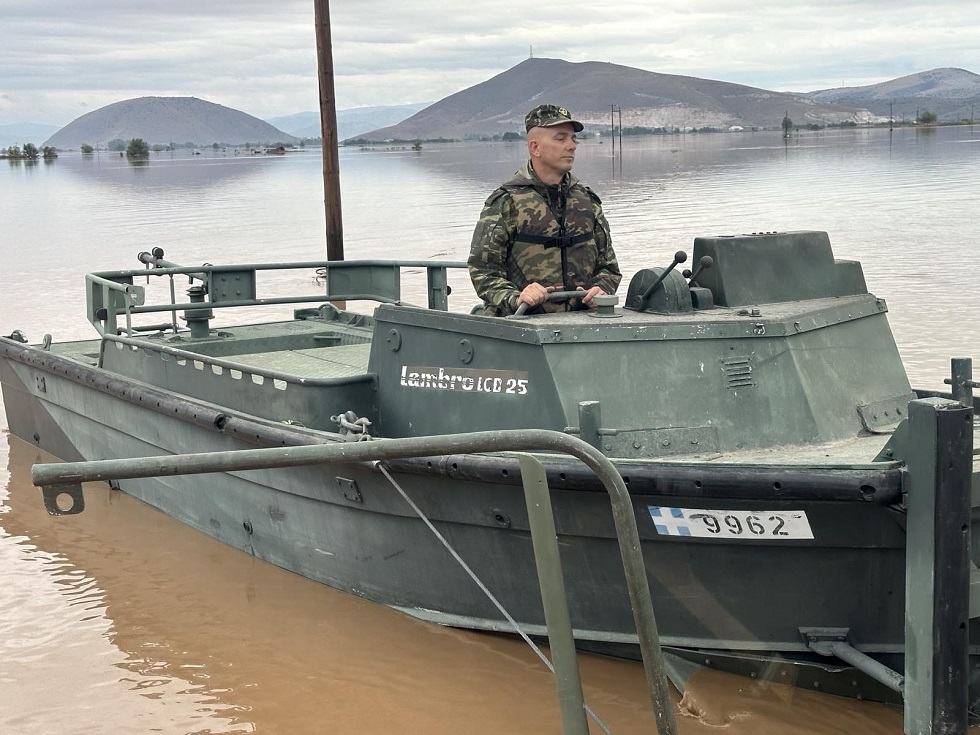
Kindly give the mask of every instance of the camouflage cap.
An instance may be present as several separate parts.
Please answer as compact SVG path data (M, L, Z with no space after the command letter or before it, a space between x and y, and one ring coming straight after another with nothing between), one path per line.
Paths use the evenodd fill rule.
M535 107L525 116L526 131L530 131L533 127L548 127L567 123L571 123L575 132L581 132L584 127L582 123L572 119L570 112L564 107L548 104Z

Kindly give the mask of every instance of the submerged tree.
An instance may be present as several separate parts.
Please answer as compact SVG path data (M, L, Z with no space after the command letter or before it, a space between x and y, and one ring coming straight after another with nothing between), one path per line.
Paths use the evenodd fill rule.
M149 147L146 141L141 138L134 138L129 141L126 147L126 153L127 157L135 158L136 157L149 157Z
M784 137L788 138L793 127L793 122L789 117L787 112L782 121L782 128Z
M919 113L916 119L916 123L928 125L935 124L938 120L937 114L927 110Z
M85 143L80 146L80 151L84 154L89 154L93 153L94 149L90 144Z

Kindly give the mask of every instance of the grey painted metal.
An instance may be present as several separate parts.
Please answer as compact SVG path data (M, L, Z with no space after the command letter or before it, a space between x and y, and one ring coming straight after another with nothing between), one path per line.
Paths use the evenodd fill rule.
M110 373L80 364L47 352L39 352L0 337L0 355L55 374L69 376L94 390L134 405L140 405L156 413L176 417L183 421L244 439L254 444L281 446L312 443L316 440L290 426L264 423L245 416L227 413L214 406L182 397L173 393L145 386L133 391L132 384ZM332 385L337 379L303 379L303 385ZM290 377L268 371L251 370L250 372L289 381ZM372 376L366 375L363 381L370 382ZM117 338L126 344L126 338Z
M760 317L744 316L723 308L704 312L640 313L624 308L620 319L595 319L587 311L500 319L382 305L374 313L376 336L397 331L400 343L397 353L376 338L369 367L379 378L384 405L377 423L379 434L390 436L447 433L446 416L456 417L459 429L472 431L533 426L559 430L576 422L577 406L583 399L602 402L603 444L610 457L664 459L695 452L708 454L796 444L805 446L859 436L864 429L857 407L863 403L885 403L893 417L913 395L882 311L873 296L854 296L813 304L776 304ZM467 370L509 370L515 378L527 378L532 390L524 400L503 400L495 393L473 391L463 413L457 391L416 390L403 381L402 370L411 365L430 372L460 366L459 343L465 337L475 355ZM582 368L586 365L608 365L614 362L616 379L597 379ZM807 327L829 316L833 311L833 326ZM846 300L849 318L837 313ZM836 366L832 378L827 363ZM627 379L633 390L622 389Z
M621 464L618 471L630 477L630 485L637 493L657 489L667 496L684 496L684 488L696 483L702 497L735 497L754 500L768 500L776 496L785 500L847 501L888 505L901 501L902 485L900 462L895 461L851 469L810 467L737 465L713 463ZM116 375L82 365L55 354L38 350L0 337L0 356L57 374L70 375L88 387L156 413L171 415L229 434L253 438L253 443L274 446L313 443L317 441L291 427L261 423L170 392L144 386L137 391ZM431 475L451 475L454 479L488 481L507 485L506 475L516 475L517 459L471 455L456 458L452 467L420 460L393 460L393 465L401 472ZM155 343L151 348L178 358L190 359L251 374L311 386L327 386L374 381L370 373L357 378L301 378L278 371L244 367L239 363ZM592 487L592 473L579 466L547 462L552 484L559 481L564 488L579 489ZM100 350L108 340L148 350L147 342L106 335ZM579 433L579 427L567 427L564 433ZM596 441L600 439L597 418Z
M571 621L563 578L555 525L547 479L543 465L533 456L522 453L519 458L534 552L553 663L564 731L565 735L588 735L589 731Z
M904 685L904 676L850 645L847 641L849 629L838 629L802 628L801 632L811 649L824 656L833 656L852 665L857 669L896 692L902 693Z
M223 266L209 265L190 267L174 266L161 258L140 259L148 265L159 263L167 266L86 274L87 309L89 321L102 334L116 334L118 330L118 316L124 313L126 321L125 331L132 333L131 318L133 314L201 309L201 302L184 302L144 306L145 288L133 284L133 279L139 277L170 277L184 275L204 280L211 299L205 303L212 308L230 308L297 303L311 303L328 299L344 301L366 300L384 303L402 303L399 278L395 276L378 279L378 274L386 270L396 274L405 268L425 268L428 275L428 303L430 308L444 310L448 308L447 269L466 269L466 264L458 261L389 260L310 261ZM287 297L259 298L257 293L252 293L258 273L263 271L311 269L323 274L328 286L323 293ZM222 274L245 279L252 288L241 298L216 298L217 284Z
M428 302L428 308L443 311L448 311L449 307L449 302L448 298L450 293L446 268L440 267L428 267L427 272Z
M897 692L903 692L904 676L863 653L843 641L834 641L829 644L831 654L846 662Z
M943 380L945 384L951 385L952 398L966 406L973 406L973 388L980 388L980 382L974 381L972 373L972 358L951 358L951 378Z
M970 568L969 608L971 620L980 617L980 570L975 565Z
M212 309L206 306L198 308L189 308L184 311L184 319L190 328L192 338L200 339L207 338L210 334L210 321L214 315ZM187 293L191 303L203 305L206 303L206 289L201 286L193 286L188 289Z
M602 438L599 431L601 423L601 407L599 401L583 401L578 404L579 428L580 438L602 451Z
M860 263L834 258L827 232L804 231L800 232L758 233L750 235L695 237L693 259L697 261L708 254L715 265L699 274L698 285L712 290L715 304L732 307L741 306L757 306L761 303L792 301L820 297L829 293L839 295L865 293L867 289Z
M556 431L530 429L464 433L446 436L433 436L321 445L258 449L127 459L33 465L32 480L38 486L73 485L81 482L219 472L319 464L330 462L356 462L472 452L512 452L536 450L560 451L577 457L593 470L609 494L634 620L658 730L661 735L674 735L676 728L659 640L659 636L632 503L623 479L608 458L587 443Z
M163 261L158 262L169 263L164 267L147 270L141 268L100 271L89 274L94 277L114 280L125 277L138 277L164 275L192 275L201 280L205 279L209 273L236 273L246 270L277 270L314 269L326 267L337 269L359 269L365 266L390 266L396 262L400 267L423 268L435 267L442 268L467 268L466 263L461 261L421 260L356 259L341 261L318 260L314 261L287 261L271 263L253 263L229 265L209 264L194 266L182 266Z
M248 374L310 386L348 385L361 382L373 383L374 377L368 373L352 377L334 378L313 378L306 376L295 375L278 370L266 369L258 367L246 367L240 362L224 359L174 347L164 344L149 344L144 340L138 340L126 337L106 334L100 345L100 354L99 365L104 364L103 354L107 344L113 342L145 350L151 350L182 359L219 367L230 370L238 370ZM180 399L171 393L172 399ZM92 372L98 375L98 370Z
M957 401L932 398L910 401L908 423L910 432L906 565L906 639L905 730L908 735L956 735L966 732L968 708L969 589L970 575L969 535L973 425L973 411Z

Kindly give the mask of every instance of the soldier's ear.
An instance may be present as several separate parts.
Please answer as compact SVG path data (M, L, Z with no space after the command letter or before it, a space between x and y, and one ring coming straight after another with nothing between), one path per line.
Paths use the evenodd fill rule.
M540 156L539 145L539 141L535 138L530 138L527 143L528 151L530 156L535 157Z

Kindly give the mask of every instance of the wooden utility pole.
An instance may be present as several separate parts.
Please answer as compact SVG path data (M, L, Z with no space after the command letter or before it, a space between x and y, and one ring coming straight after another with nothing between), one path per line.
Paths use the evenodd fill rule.
M344 256L337 127L329 6L329 0L314 0L319 90L319 105L321 125L325 217L326 223L326 252L328 260L343 260Z

